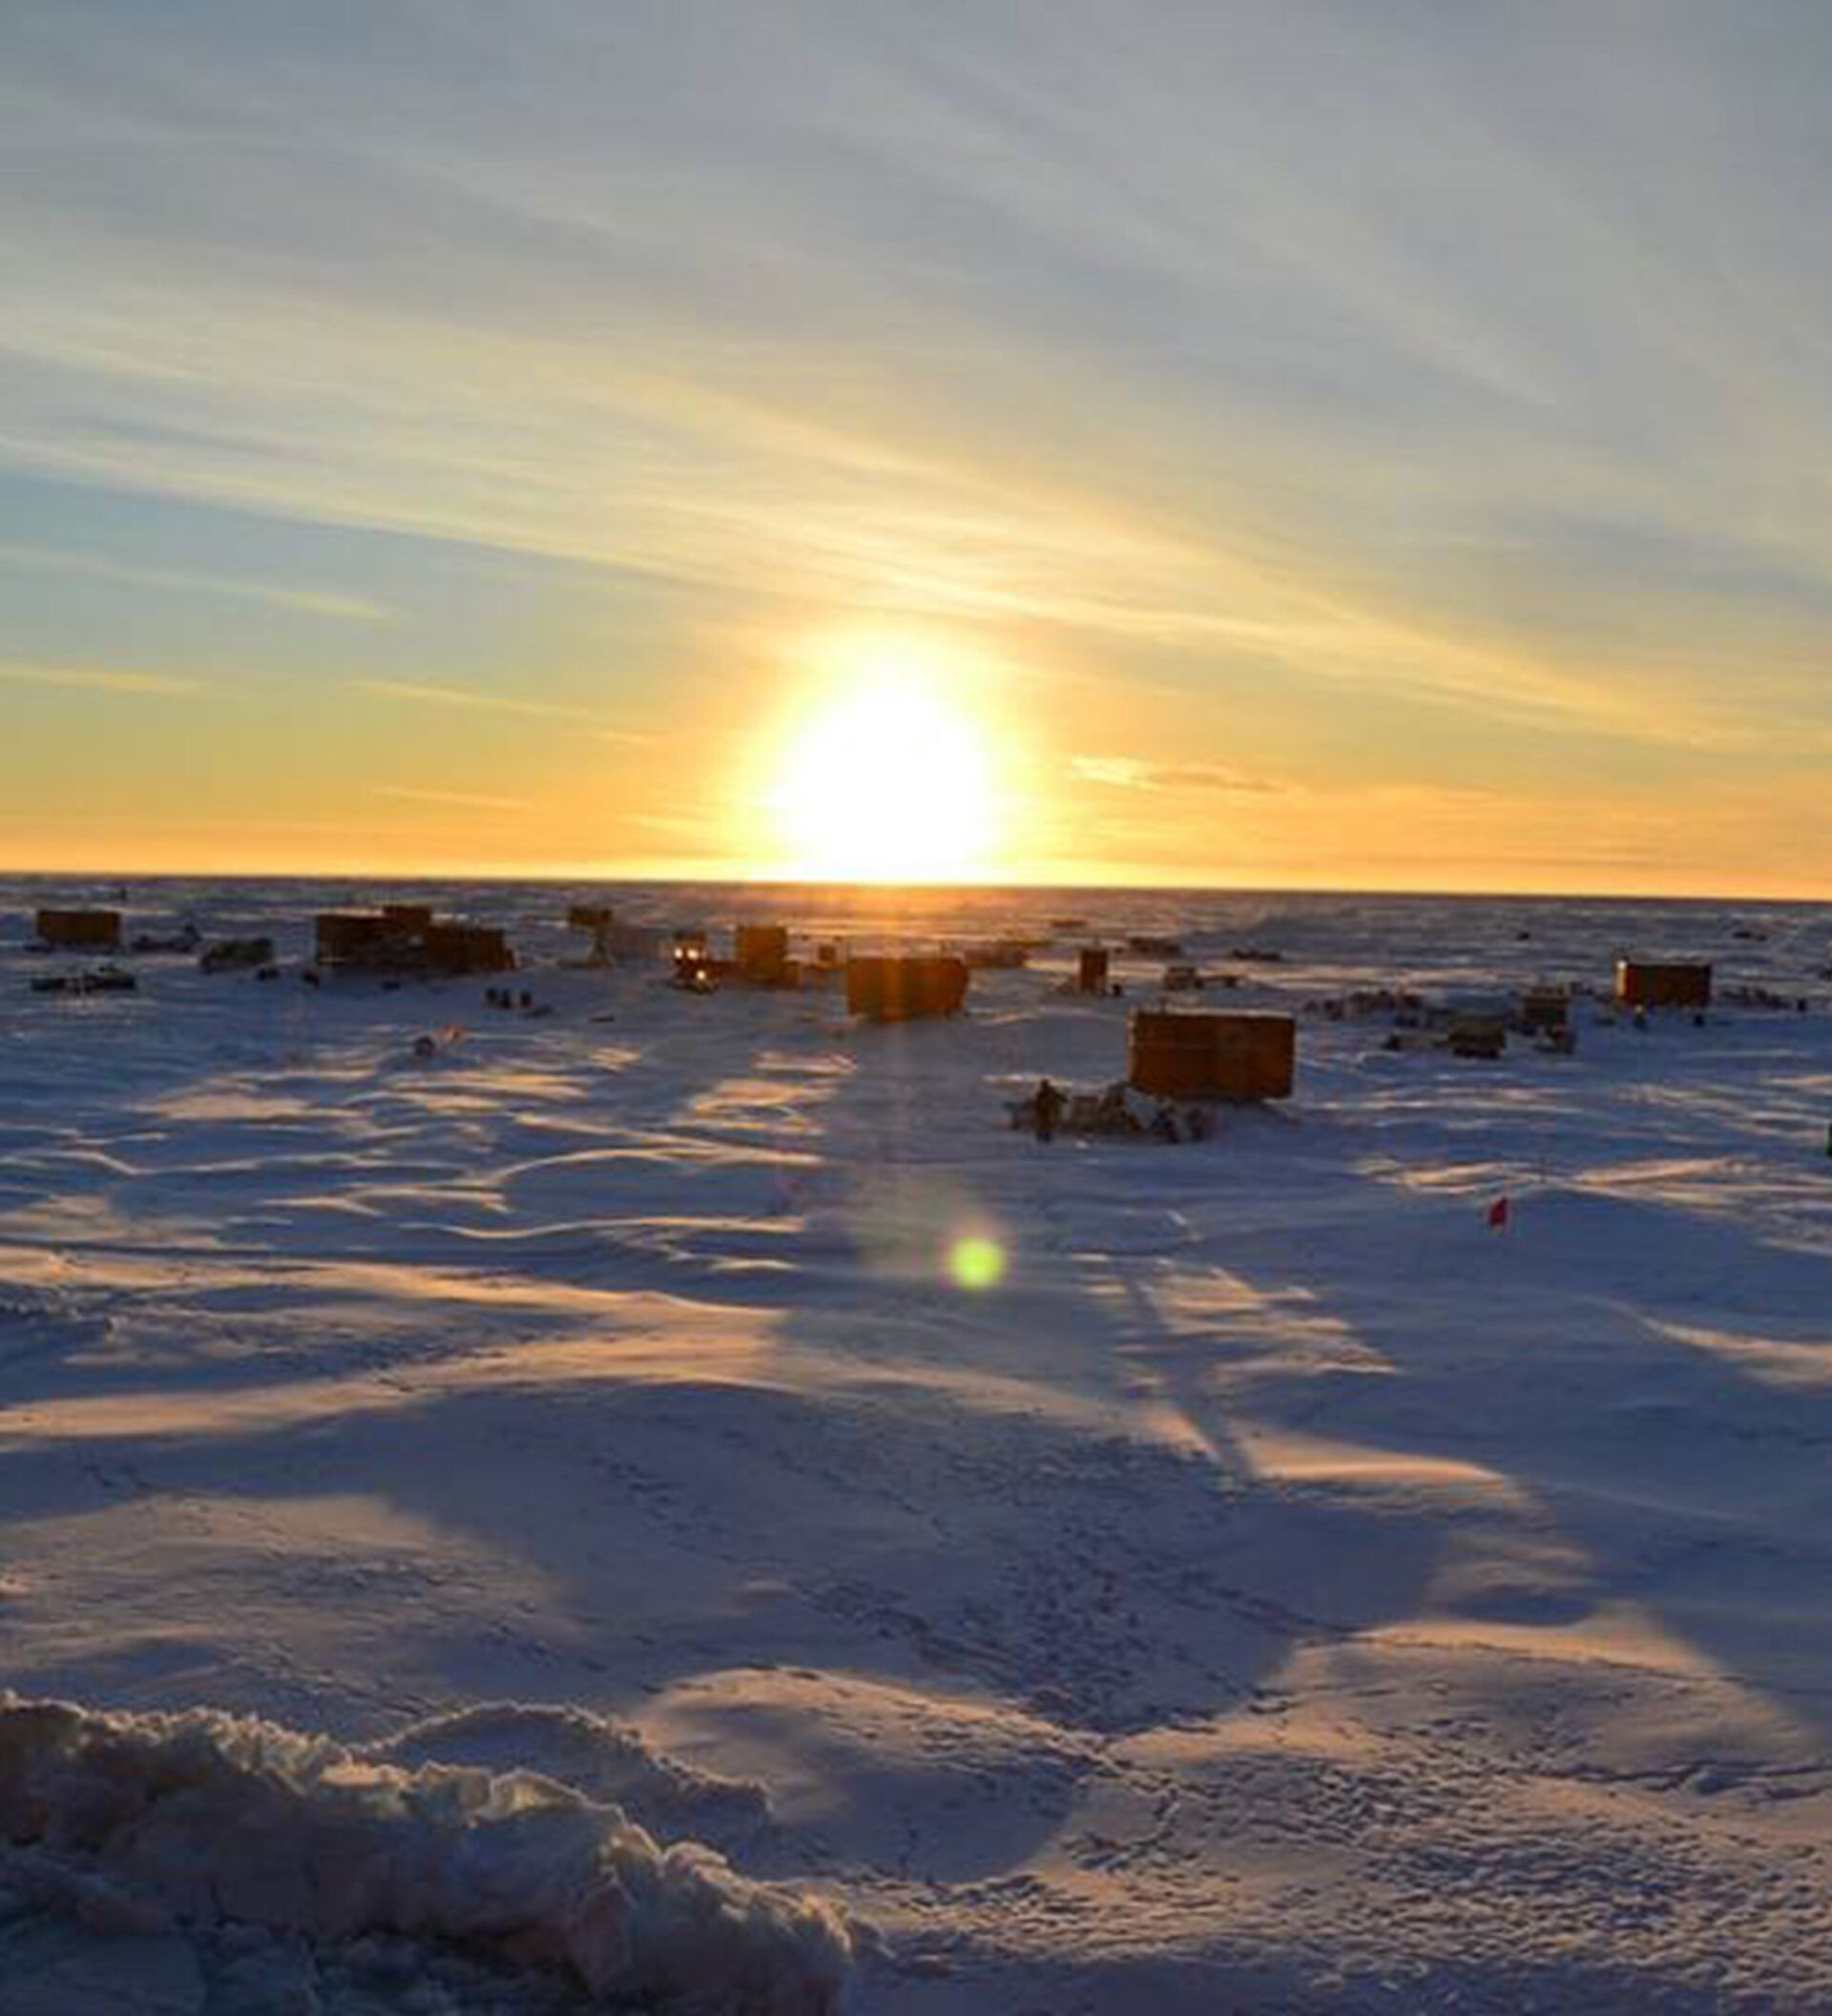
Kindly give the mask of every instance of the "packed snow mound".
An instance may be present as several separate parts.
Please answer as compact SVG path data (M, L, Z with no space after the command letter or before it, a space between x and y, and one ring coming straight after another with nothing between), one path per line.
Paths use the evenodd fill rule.
M73 1885L105 1884L119 1896L124 1925L148 1905L186 1922L239 1921L337 1940L382 1932L460 1943L513 1964L564 1971L595 1995L666 2008L760 2016L830 2016L841 2007L851 1946L840 1917L819 1899L741 1880L713 1850L692 1840L662 1847L620 1809L533 1773L427 1762L411 1769L260 1720L215 1714L110 1715L0 1693L0 1838L70 1869Z
M721 1842L757 1832L770 1817L766 1794L756 1782L707 1775L652 1751L635 1730L572 1706L487 1704L422 1721L362 1752L366 1758L409 1767L431 1763L478 1767L492 1772L538 1772L597 1801L614 1804L646 1829L665 1835L684 1834Z

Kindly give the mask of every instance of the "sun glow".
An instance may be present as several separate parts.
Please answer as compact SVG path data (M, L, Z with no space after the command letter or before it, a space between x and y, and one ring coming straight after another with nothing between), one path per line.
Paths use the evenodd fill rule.
M791 873L808 879L875 882L942 882L971 879L990 867L999 842L996 794L988 745L972 714L957 694L953 668L926 647L879 644L851 648L783 741L766 798Z

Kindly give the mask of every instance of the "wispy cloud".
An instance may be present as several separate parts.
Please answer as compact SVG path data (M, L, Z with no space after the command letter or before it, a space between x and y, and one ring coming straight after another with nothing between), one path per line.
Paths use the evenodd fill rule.
M586 562L644 584L587 634L634 648L614 711L552 676L502 692L419 679L445 660L403 619L340 697L468 710L625 743L693 655L687 621L880 616L974 627L1011 656L1144 692L1175 762L1090 754L1072 771L1112 814L1197 825L1175 793L1239 794L1227 822L1290 810L1306 785L1354 773L1518 775L1523 739L1544 755L1544 800L1569 754L1628 780L1709 752L1745 773L1832 745L1832 568L1822 537L1832 455L1824 333L1832 306L1832 151L1819 102L1832 29L1815 9L1717 10L1161 10L1143 32L1068 9L1040 69L1033 30L1052 10L935 0L916 39L892 8L733 10L717 38L672 11L552 0L515 43L526 92L476 97L492 31L473 9L381 10L360 52L219 0L169 20L115 6L105 38L52 7L0 73L1 229L39 279L0 302L0 465L272 515L323 554L386 551L378 531ZM314 617L374 620L365 599L233 575L218 552L177 568L167 547L108 568L126 582L257 600L303 633ZM535 594L485 590L477 571L451 603L514 646L556 632ZM1127 735L1119 701L1072 733L1093 752Z
M417 804L504 813L521 813L532 809L531 800L508 796L407 786L381 786L376 793L380 797Z
M135 562L117 557L12 541L0 541L0 566L41 574L73 575L189 595L201 594L260 603L306 614L351 622L379 623L392 619L393 612L374 600L194 570Z
M598 718L587 710L561 703L474 689L385 678L360 678L347 681L350 690L371 698L543 719L593 723Z
M600 712L572 704L480 689L387 678L362 678L346 681L350 690L370 698L574 724L587 728L593 738L613 744L641 747L654 739L648 733L608 725Z
M1274 779L1210 764L1157 764L1126 756L1077 754L1069 759L1072 775L1084 781L1126 790L1170 792L1215 792L1251 794L1273 793L1284 787Z
M117 667L69 667L0 661L0 682L78 691L179 698L197 697L206 690L199 681L167 675Z

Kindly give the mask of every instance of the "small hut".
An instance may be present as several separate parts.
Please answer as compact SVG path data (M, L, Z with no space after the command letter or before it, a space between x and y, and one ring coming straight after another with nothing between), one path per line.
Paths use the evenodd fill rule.
M1530 1034L1555 1034L1569 1026L1571 1003L1567 990L1561 987L1539 985L1527 987L1520 998L1518 1017L1520 1027Z
M1080 948L1078 956L1076 990L1082 994L1105 996L1109 991L1110 953L1106 946L1091 946Z
M271 937L262 935L242 939L231 938L215 942L205 947L199 958L200 969L210 973L244 967L260 968L270 965L274 958L274 944Z
M1019 969L1027 965L1030 948L1027 942L1014 939L996 939L969 944L962 948L962 956L969 971Z
M1223 1010L1191 1011L1163 1008L1135 1008L1129 1024L1128 1083L1140 1093L1167 1099L1250 1102L1289 1097L1295 1081L1295 1017L1282 1013Z
M122 920L118 910L91 908L69 909L38 908L34 916L35 938L47 947L59 950L114 951L120 949Z
M890 1021L949 1016L961 1012L969 981L965 960L949 955L885 955L849 958L846 967L847 1010L874 1020Z
M1654 962L1623 959L1616 964L1614 992L1617 1003L1630 1008L1664 1008L1703 1009L1711 1004L1713 966L1708 963Z
M1500 1059L1507 1050L1508 1019L1503 1013L1469 1009L1458 1011L1451 1016L1446 1037L1446 1047L1453 1057L1470 1060L1492 1061Z

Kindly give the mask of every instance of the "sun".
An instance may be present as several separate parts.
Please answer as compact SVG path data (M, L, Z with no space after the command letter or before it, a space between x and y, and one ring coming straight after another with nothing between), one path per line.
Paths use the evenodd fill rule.
M836 666L792 723L778 755L765 799L790 872L802 879L884 883L931 883L973 879L989 868L997 849L997 796L986 737L961 691L965 672L933 647L877 641L841 649Z

